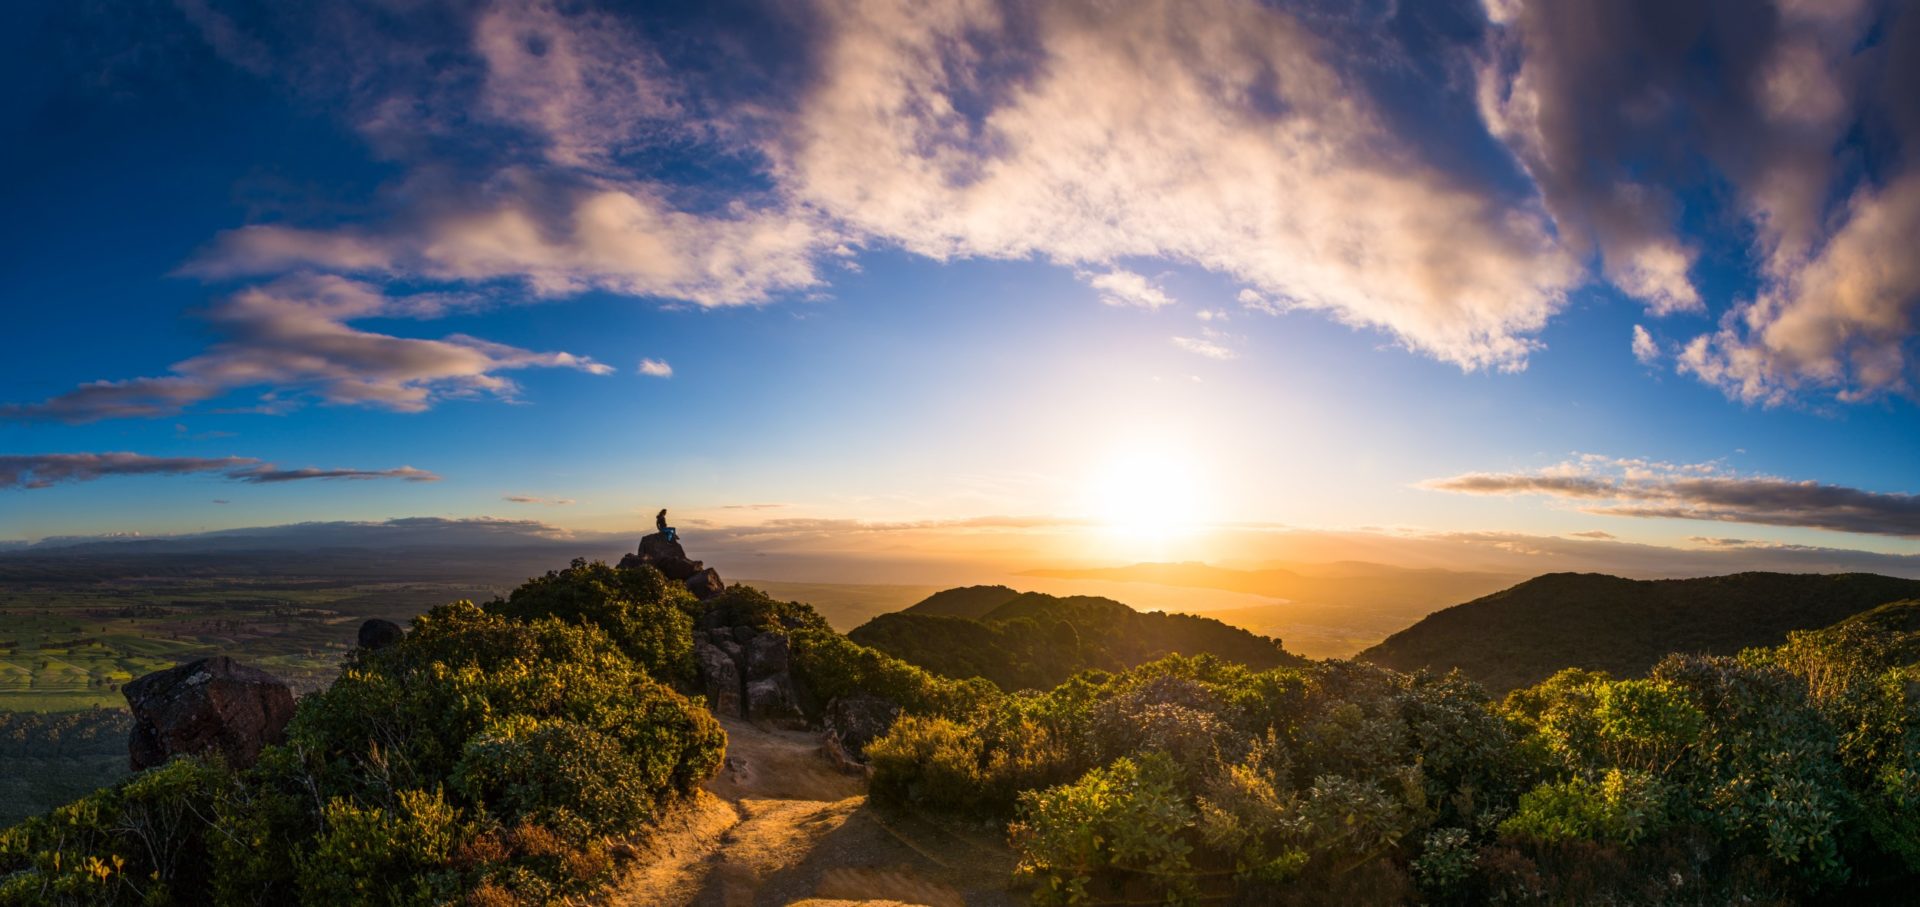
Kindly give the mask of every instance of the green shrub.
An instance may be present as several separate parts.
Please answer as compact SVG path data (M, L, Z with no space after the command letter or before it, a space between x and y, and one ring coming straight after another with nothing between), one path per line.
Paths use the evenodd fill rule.
M1199 893L1196 877L1188 858L1194 849L1188 840L1196 815L1189 805L1179 768L1166 755L1154 753L1136 759L1122 758L1105 768L1095 769L1071 784L1021 795L1021 818L1010 829L1020 860L1018 873L1037 882L1036 902L1069 905L1092 900L1089 886L1101 877L1145 876L1168 903L1183 903Z
M0 833L0 904L113 904L190 905L198 903L210 880L207 841L211 830L205 821L234 778L219 762L182 757Z
M576 559L569 568L530 579L503 599L490 602L485 610L525 622L549 616L570 624L590 624L604 633L651 677L671 683L692 682L695 678L691 629L700 606L682 584L670 581L651 567L620 571L601 562Z

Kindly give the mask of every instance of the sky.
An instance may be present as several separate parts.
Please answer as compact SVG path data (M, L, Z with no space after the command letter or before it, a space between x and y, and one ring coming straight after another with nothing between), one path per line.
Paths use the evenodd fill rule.
M643 532L662 506L686 529L846 550L1036 551L1036 560L1262 559L1261 538L1461 539L1511 552L1607 542L1690 560L1706 550L1920 556L1920 421L1914 389L1920 278L1920 8L1862 0L1027 3L960 0L596 4L531 0L298 3L22 0L5 9L0 199L0 542L421 517L532 521L558 532Z

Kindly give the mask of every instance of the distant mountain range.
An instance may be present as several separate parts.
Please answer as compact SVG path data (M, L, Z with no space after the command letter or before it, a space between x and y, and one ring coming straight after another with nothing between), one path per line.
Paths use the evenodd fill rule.
M1280 642L1206 617L1138 611L1116 600L1090 596L1058 597L997 586L975 586L942 591L903 611L879 616L848 633L850 639L940 674L957 678L982 677L1005 689L1048 689L1085 669L1119 671L1172 654L1208 654L1259 669L1303 662L1283 649Z
M1357 658L1404 671L1459 669L1497 694L1538 682L1566 667L1604 670L1617 676L1638 675L1672 652L1733 654L1745 648L1780 644L1789 631L1820 628L1849 619L1920 623L1920 605L1902 600L1920 598L1920 581L1861 573L1839 574L1748 573L1691 579L1634 580L1599 574L1554 573L1434 613L1363 652Z

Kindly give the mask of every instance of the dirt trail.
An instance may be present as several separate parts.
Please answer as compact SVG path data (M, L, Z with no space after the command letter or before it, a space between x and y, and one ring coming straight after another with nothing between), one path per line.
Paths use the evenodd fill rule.
M1010 907L1020 901L1005 890L1014 859L997 834L961 832L918 820L882 814L866 803L864 779L842 773L825 760L817 734L763 729L744 722L722 720L730 738L726 765L701 797L672 818L645 845L634 869L600 901L606 907L881 907L900 904L933 907Z

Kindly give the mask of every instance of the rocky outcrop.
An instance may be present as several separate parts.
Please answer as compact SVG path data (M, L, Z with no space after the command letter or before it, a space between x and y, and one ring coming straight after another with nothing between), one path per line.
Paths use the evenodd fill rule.
M739 718L743 713L744 684L736 657L710 640L703 639L696 642L695 657L711 708L717 714Z
M824 718L824 745L829 756L843 769L856 772L868 772L866 748L871 742L886 734L903 710L898 704L871 694L857 693L836 698L827 705Z
M617 566L623 569L636 569L643 566L653 567L669 579L683 583L700 600L710 599L724 591L725 586L716 570L705 567L701 561L690 559L680 543L670 539L663 533L653 533L642 538L637 553L625 555Z
M285 728L294 713L294 697L288 684L267 673L224 656L214 656L146 675L122 687L136 722L129 743L131 769L138 771L157 766L178 754L220 754L232 767L252 766L265 746L283 741Z
M378 650L399 642L405 635L404 629L395 622L377 618L364 621L358 630L357 641L359 648L369 650Z
M730 623L728 609L715 606L702 617L695 632L695 656L710 706L716 714L793 727L806 726L798 688L791 674L791 641L784 629L764 629L750 625Z
M684 580L689 591L693 593L697 599L704 601L718 595L724 590L725 586L716 570L712 568L705 568Z

